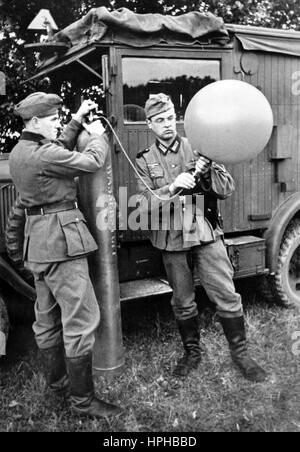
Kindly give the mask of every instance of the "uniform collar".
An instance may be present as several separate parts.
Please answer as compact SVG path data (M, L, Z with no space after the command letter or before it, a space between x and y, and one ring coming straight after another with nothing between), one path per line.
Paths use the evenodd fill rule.
M37 143L45 139L45 137L39 134L34 133L29 131L25 129L26 130L23 130L21 135L20 140L23 140L37 142Z
M165 146L162 142L157 139L156 142L157 147L162 154L166 155L169 151L175 153L177 153L180 147L181 141L181 139L179 135L177 135L174 140L169 146Z

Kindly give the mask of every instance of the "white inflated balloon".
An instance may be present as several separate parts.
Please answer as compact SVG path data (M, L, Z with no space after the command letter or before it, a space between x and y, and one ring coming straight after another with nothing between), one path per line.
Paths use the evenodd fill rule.
M194 150L198 150L201 154L217 162L237 163L253 159L265 148L271 136L273 127L273 115L271 107L265 96L257 89L248 83L236 80L221 80L208 85L199 91L192 99L187 108L184 121L186 135Z

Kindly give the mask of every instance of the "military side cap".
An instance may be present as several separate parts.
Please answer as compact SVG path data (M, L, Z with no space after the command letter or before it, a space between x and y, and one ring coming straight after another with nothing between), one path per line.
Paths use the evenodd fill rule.
M19 116L24 120L28 120L35 116L38 117L44 117L49 116L55 114L62 103L62 99L58 95L42 92L36 92L31 94L24 99L15 106L14 113Z
M147 119L149 119L157 115L165 112L175 107L170 97L162 93L156 95L150 96L145 105L145 112Z

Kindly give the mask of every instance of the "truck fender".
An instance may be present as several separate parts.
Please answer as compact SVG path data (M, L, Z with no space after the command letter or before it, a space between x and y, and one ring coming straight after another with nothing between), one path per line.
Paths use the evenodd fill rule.
M20 276L1 256L0 258L0 278L9 284L16 290L32 301L35 301L36 297L36 290L32 287L25 281Z
M277 258L279 253L282 240L286 229L290 222L297 214L300 210L300 192L298 192L293 194L284 201L278 208L275 212L270 222L269 227L265 233L264 237L266 241L266 265L269 270L271 274L276 272Z

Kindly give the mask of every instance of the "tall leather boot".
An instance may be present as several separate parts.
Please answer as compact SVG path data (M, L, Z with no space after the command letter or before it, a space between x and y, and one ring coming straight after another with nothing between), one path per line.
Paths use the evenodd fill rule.
M70 381L71 391L70 401L73 412L82 415L92 417L102 417L106 418L117 415L121 413L121 409L114 405L105 402L97 398L95 394L92 372L92 353L80 357L72 358L67 358L67 367Z
M233 318L227 318L219 317L226 337L228 341L232 359L241 371L245 378L253 382L262 382L266 380L267 376L266 372L249 356L246 343L246 336L244 320L244 316Z
M62 343L61 345L52 347L47 349L40 349L39 351L44 371L46 382L50 389L55 393L62 396L67 399L70 393L70 388L69 379L67 373L65 358L64 347Z
M177 324L182 340L185 351L183 356L178 362L174 370L173 375L181 377L186 377L193 369L197 368L201 360L201 351L199 343L200 338L198 321L198 317L196 316L186 320L177 320Z

